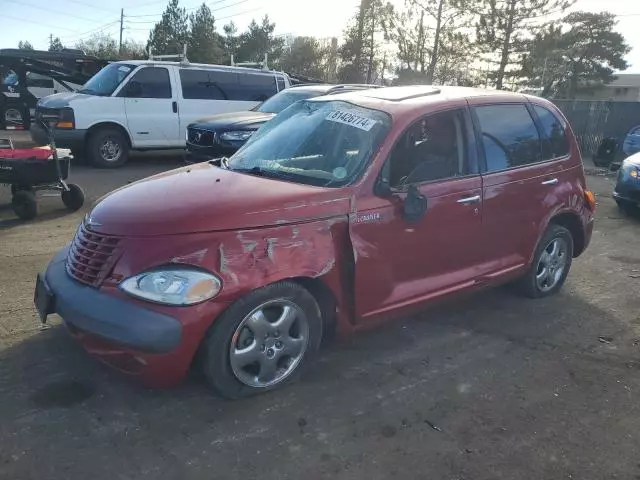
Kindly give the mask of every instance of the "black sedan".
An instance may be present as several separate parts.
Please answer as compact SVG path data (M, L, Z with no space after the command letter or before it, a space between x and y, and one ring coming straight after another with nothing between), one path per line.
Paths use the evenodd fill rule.
M239 149L257 129L281 111L296 101L318 96L335 94L350 91L378 87L374 85L359 84L339 85L316 84L312 85L297 85L283 90L251 110L214 115L191 124L187 126L186 142L187 150L185 159L187 163L194 163L231 155Z
M623 162L619 170L615 188L613 194L613 198L621 209L626 210L637 209L640 205L640 152L626 158Z

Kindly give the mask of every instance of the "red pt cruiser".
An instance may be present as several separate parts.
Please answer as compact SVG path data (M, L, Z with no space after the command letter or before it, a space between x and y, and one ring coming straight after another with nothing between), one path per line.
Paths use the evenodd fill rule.
M69 246L57 254L36 283L35 302L42 319L57 312L86 350L108 364L153 386L168 386L179 382L193 363L200 365L209 384L224 397L237 398L273 389L295 378L317 353L323 337L336 329L341 335L357 331L441 297L514 280L528 297L544 297L558 292L566 279L573 259L587 249L593 229L594 195L586 189L581 158L572 130L560 112L547 100L516 94L450 87L417 86L376 89L296 102L261 128L239 152L219 165L204 163L167 172L118 189L101 200L87 215Z

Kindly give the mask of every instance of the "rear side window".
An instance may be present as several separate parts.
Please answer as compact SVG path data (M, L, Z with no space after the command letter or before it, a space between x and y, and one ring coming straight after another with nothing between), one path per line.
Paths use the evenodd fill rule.
M533 107L539 119L546 137L545 143L548 142L545 146L545 158L557 158L565 156L569 154L569 143L567 139L564 124L559 118L546 108L535 105Z
M164 99L172 97L169 73L166 68L158 67L147 67L136 72L125 89L125 96L133 98L153 98ZM136 88L132 88L134 84Z
M277 78L277 85L278 91L281 91L285 89L286 87L284 79L282 76L278 75Z
M519 104L504 104L478 107L474 109L479 122L488 172L493 172L535 163L543 160L539 134L534 122L525 105Z
M274 75L242 74L231 72L208 70L180 69L180 77L184 99L225 100L254 101L264 101L277 92Z

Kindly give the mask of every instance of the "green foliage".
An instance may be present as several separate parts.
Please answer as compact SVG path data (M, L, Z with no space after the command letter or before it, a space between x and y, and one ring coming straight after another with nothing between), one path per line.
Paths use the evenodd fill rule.
M162 15L161 20L154 27L150 33L147 45L147 50L151 50L153 54L159 55L164 54L176 54L182 52L184 45L189 41L189 32L188 17L185 8L179 7L179 0L169 0L169 3Z
M204 2L193 15L192 13L189 18L190 26L188 48L188 59L193 62L215 64L220 63L224 61L224 53L222 45L222 39L216 31L214 17L209 7Z
M623 57L631 50L622 35L614 31L617 22L613 14L606 13L574 12L565 17L560 25L549 27L537 35L528 45L528 54L523 58L521 75L527 78L529 85L541 86L543 96L555 96L572 98L579 92L611 82L614 78L614 70L625 70L628 66Z
M476 41L481 51L489 56L497 67L490 75L497 89L502 89L510 66L519 64L528 38L535 34L540 28L540 19L550 14L563 11L573 4L577 0L475 0L471 7L477 15L476 28Z
M295 37L290 44L285 46L285 52L282 57L280 63L280 68L289 73L294 74L303 75L319 79L326 79L327 75L327 64L329 52L329 47L321 44L319 40L313 37Z
M82 50L88 55L92 55L102 59L113 60L118 58L118 44L112 37L104 33L96 33L87 39L80 41L75 44L75 48Z
M29 41L19 41L18 45L18 49L23 50L34 50L33 46L32 45Z
M284 45L284 38L274 35L275 23L270 22L268 15L265 15L259 25L254 19L248 27L248 30L239 36L236 54L234 56L236 62L260 62L264 60L265 53L268 53L269 62L269 66L277 66L283 53Z
M48 51L55 52L63 51L64 47L59 37L56 37L50 36L50 40L49 44Z

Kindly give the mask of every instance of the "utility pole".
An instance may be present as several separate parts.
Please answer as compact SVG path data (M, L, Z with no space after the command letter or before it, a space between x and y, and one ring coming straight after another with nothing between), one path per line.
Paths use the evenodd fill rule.
M123 27L124 14L124 10L122 7L121 10L120 24L119 43L119 55L122 55L122 40L124 25Z

